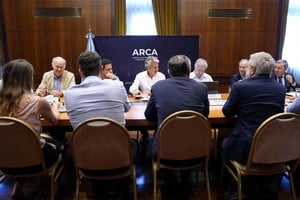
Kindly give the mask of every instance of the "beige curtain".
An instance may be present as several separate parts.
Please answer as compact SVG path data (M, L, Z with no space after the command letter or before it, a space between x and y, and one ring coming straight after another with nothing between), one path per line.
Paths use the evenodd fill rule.
M125 35L126 33L126 0L115 0L115 26L116 34L119 35Z
M280 10L278 17L278 24L279 22L278 29L278 44L276 49L277 49L276 55L276 59L280 59L282 58L282 54L284 42L286 29L287 17L288 14L289 0L280 0L279 7L279 12Z
M159 35L175 35L177 32L177 0L152 0L154 13L156 26L158 36Z

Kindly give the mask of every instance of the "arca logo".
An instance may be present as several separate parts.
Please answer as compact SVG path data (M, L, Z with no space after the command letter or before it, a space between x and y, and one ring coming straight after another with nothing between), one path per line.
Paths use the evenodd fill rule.
M132 53L132 56L158 56L157 50L155 49L134 49Z

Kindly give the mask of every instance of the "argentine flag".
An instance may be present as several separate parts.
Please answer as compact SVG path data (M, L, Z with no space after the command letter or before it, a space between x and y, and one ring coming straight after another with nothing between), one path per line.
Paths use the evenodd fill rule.
M86 35L87 40L88 39L86 51L88 51L95 52L95 48L94 44L93 39L95 36L96 35L93 35L91 31L87 34Z

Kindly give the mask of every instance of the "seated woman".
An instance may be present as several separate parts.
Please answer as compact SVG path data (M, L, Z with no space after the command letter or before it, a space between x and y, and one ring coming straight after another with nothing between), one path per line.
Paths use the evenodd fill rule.
M47 166L52 166L58 158L59 154L57 146L52 143L46 142L40 135L42 129L39 117L41 115L47 120L52 123L57 123L59 116L59 103L55 103L51 106L45 99L35 95L32 92L32 79L34 70L32 65L27 61L23 59L15 59L6 64L3 69L3 77L2 88L0 92L0 116L8 116L17 118L32 126L36 133L40 138L41 145ZM11 199L20 199L23 195L23 184L24 178L17 178L11 194Z

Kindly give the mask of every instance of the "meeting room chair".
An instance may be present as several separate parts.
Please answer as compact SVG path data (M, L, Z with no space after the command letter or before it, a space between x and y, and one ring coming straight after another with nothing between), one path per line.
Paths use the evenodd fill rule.
M297 163L297 161L300 157L300 147L299 143L300 139L300 116L293 113L280 113L272 116L265 120L257 129L253 137L248 159L246 165L243 165L236 161L231 160L228 164L225 163L225 169L227 169L234 178L237 183L238 189L238 196L240 200L242 199L242 177L252 175L259 176L263 176L287 173L290 183L292 198L296 200L296 195L293 180L292 171L291 169L296 166L290 166L290 163Z
M61 154L55 164L50 168L46 168L45 161L42 150L39 137L36 134L32 127L20 120L12 117L0 117L0 139L1 143L0 148L0 169L3 173L5 175L9 177L30 177L39 176L43 175L50 176L51 180L51 199L54 200L55 198L55 184L59 177L61 173L63 168L62 156Z
M136 177L135 166L132 161L132 154L131 143L128 131L118 122L112 119L99 117L89 119L80 124L74 131L72 141L72 147L74 163L77 177L76 190L76 197L78 200L80 182L85 178L87 179L108 180L112 180L125 177L131 177L133 184L133 191L134 199L136 200L137 198Z
M157 171L161 169L177 170L196 169L202 169L205 173L207 191L208 195L208 199L211 199L211 194L209 177L208 166L210 150L211 134L211 127L206 117L197 112L189 110L184 110L172 114L165 119L160 126L156 134L158 134L157 159L152 161L153 170L154 188L153 199L156 200L157 178Z

